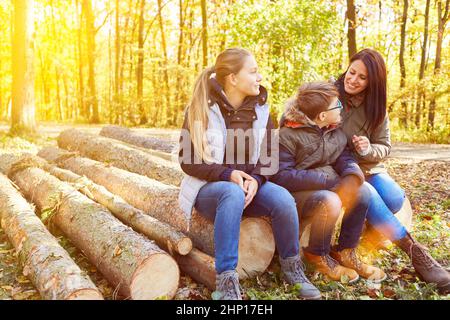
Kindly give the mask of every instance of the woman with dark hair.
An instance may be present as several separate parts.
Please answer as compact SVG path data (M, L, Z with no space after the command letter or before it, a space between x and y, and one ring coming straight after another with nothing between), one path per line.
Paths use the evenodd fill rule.
M437 262L431 257L426 248L417 242L394 215L402 208L405 197L405 192L388 174L381 161L389 154L391 147L389 125L386 104L386 69L384 60L378 52L372 49L364 49L352 56L347 71L341 75L335 83L340 93L340 99L344 105L342 113L342 127L347 137L349 146L356 156L359 164L365 175L366 182L365 187L370 189L371 197L367 214L367 219L374 232L379 232L398 246L409 256L416 271L425 282L435 283L440 291L444 293L450 292L450 274Z

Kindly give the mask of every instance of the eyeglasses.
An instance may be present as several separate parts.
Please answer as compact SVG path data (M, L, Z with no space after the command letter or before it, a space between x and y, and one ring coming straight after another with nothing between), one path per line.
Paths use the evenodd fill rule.
M336 109L342 109L343 107L343 106L340 100L338 98L336 105L337 106L330 109L324 110L326 111L324 112L329 111Z

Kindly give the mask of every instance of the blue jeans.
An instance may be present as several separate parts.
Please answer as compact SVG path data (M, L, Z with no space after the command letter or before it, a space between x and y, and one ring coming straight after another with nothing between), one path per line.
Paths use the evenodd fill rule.
M272 227L277 249L282 259L298 255L299 251L299 227L298 216L294 199L288 191L282 187L270 182L264 183L258 190L251 203L244 209L245 195L242 189L235 183L224 181L206 183L200 190L196 200L195 207L198 212L207 219L214 222L215 267L217 273L236 269L238 261L238 248L241 219L243 215L256 217L261 216L270 216L272 223Z
M368 210L367 219L370 225L385 236L392 241L395 241L405 237L407 233L407 231L394 214L400 210L403 204L405 197L405 192L388 174L384 173L374 174L375 175L366 176L366 183L363 185L368 189L371 194L371 199Z
M293 193L294 198L296 199L298 211L301 212L301 223L306 219L311 218L312 220L308 246L304 250L315 255L323 256L329 254L331 247L331 241L335 226L341 212L342 206L341 200L337 194L331 191L325 190L317 191L302 191ZM338 251L345 249L357 247L362 232L368 209L370 198L370 194L366 188L360 188L356 194L351 208L346 208L342 221L338 244L334 249Z

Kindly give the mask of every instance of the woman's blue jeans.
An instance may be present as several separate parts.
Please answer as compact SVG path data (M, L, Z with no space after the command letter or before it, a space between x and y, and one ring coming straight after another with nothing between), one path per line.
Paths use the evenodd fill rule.
M282 259L298 255L299 251L299 221L295 201L289 192L282 187L270 182L264 183L258 190L251 203L244 209L245 195L243 191L237 184L227 181L209 182L201 188L196 199L195 208L199 213L207 219L214 222L215 265L217 274L230 270L235 270L238 262L238 249L241 219L243 215L256 217L261 216L269 216L272 221L272 228L278 252Z
M405 197L405 192L388 174L384 173L374 174L375 175L366 176L366 183L362 186L369 190L371 195L367 216L367 220L372 227L392 241L398 240L406 236L407 231L394 214L400 210L403 204Z

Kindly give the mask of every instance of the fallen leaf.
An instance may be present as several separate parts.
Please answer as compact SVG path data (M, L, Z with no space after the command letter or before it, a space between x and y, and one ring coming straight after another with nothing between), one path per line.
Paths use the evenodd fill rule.
M386 288L387 289L383 289L382 292L384 297L391 298L395 296L396 295L395 291L394 291L390 289Z
M122 249L117 245L115 248L113 255L113 257L116 257L120 255L122 251Z

